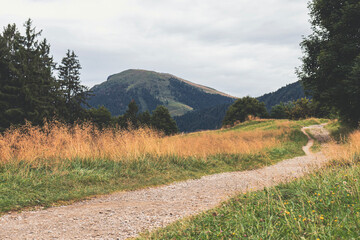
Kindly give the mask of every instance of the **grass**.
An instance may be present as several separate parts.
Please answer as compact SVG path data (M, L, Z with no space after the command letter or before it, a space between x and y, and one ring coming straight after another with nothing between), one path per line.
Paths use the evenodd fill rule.
M334 160L325 168L298 180L259 191L240 194L216 208L190 218L176 222L168 227L149 233L145 233L138 239L360 239L360 130L348 134L346 143L342 145L331 143L325 146L328 157ZM330 127L338 131L337 127L331 126Z
M330 131L332 138L336 140L339 143L343 143L347 141L347 138L348 136L354 129L342 124L337 120L334 120L329 123L329 124L325 126L326 129Z
M56 154L46 158L38 157L33 153L27 155L25 150L24 155L19 154L14 158L2 159L0 166L0 213L37 206L45 207L67 203L91 196L110 193L115 191L130 190L169 183L182 180L198 178L205 175L223 172L253 169L272 164L284 159L302 155L301 147L306 144L307 140L306 136L302 134L298 127L293 127L289 130L288 125L274 121L266 127L274 126L276 135L272 130L243 130L242 132L230 131L223 133L214 132L175 136L166 139L181 144L191 144L195 141L210 140L216 145L219 139L227 137L234 142L240 143L244 140L251 142L255 139L259 141L269 139L276 143L254 150L241 152L235 151L215 151L211 154L206 155L202 154L162 154L149 151L139 152L133 145L140 146L147 141L151 143L161 143L165 138L151 135L155 139L144 138L143 142L133 141L136 136L132 133L123 133L122 137L129 137L134 145L127 144L133 150L132 155L128 152L119 159L113 158L112 154L105 154L95 157L84 157L86 145L81 145L80 139L84 138L91 142L86 134L74 134L71 139L64 138L73 145L79 147L75 152L74 157L61 158ZM35 142L25 134L23 138L18 134L12 141L20 143ZM36 146L23 144L24 148L36 152L40 151ZM263 126L264 122L251 124ZM313 124L312 120L301 124ZM111 134L105 132L110 139ZM21 158L28 155L29 159ZM4 135L10 138L14 135ZM63 141L62 145L51 144L64 147ZM115 149L116 144L110 146ZM295 121L290 124L299 124ZM37 133L38 129L32 130ZM288 130L278 130L283 128ZM126 139L121 140L126 143ZM4 141L0 145L4 146ZM3 155L5 151L1 151Z

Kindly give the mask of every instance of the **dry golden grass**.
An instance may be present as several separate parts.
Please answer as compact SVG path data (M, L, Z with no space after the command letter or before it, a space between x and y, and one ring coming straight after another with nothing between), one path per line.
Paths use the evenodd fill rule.
M347 143L342 145L334 143L331 143L326 146L326 150L325 152L327 156L331 159L335 159L338 161L346 163L353 163L354 161L358 161L360 157L360 130L357 130L349 135Z
M11 129L0 135L0 163L6 163L20 161L34 162L38 160L46 160L49 164L52 162L57 162L63 159L108 159L116 161L136 159L148 155L159 156L174 155L188 157L188 156L201 157L222 153L237 154L242 153L246 154L256 152L279 144L277 137L284 133L286 129L267 131L258 130L246 132L236 132L232 131L221 133L205 132L194 135L177 135L168 137L164 137L157 132L150 129L144 128L136 130L127 131L116 129L106 129L101 131L90 124L76 125L71 128L63 124L57 122L53 122L41 128L32 126L28 124L20 128Z

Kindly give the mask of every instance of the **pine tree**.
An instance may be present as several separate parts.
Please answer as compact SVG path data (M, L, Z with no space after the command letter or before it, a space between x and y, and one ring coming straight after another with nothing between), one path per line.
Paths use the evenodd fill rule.
M129 124L131 125L131 128L135 128L135 129L139 127L139 123L137 114L139 109L135 101L133 100L129 103L128 108L124 115L124 119L126 122L126 126L127 128L130 127Z
M54 93L55 79L52 74L52 72L54 65L53 59L50 55L50 46L45 39L40 42L36 39L41 35L41 31L37 32L35 28L32 27L32 22L30 19L24 24L25 30L25 35L21 39L20 55L19 60L20 60L19 73L18 77L23 85L22 90L24 93L24 101L23 101L25 113L25 118L35 124L41 124L45 118L50 118L54 115L55 109L55 102Z
M30 19L24 24L25 30L25 36L21 35L15 24L8 25L0 36L0 49L1 53L0 64L0 101L1 105L0 122L0 128L3 130L12 124L16 125L23 124L27 119L36 125L42 123L44 118L51 118L54 112L54 91L55 81L52 75L52 70L54 65L52 57L49 54L49 46L45 39L40 42L36 39L41 35L41 31L37 32L32 26L32 22Z
M163 132L167 135L171 135L176 133L178 132L178 128L174 119L173 118L172 119L168 110L165 106L159 105L153 112L151 118L151 126L156 129Z
M150 111L147 111L143 112L138 115L138 119L140 123L143 126L147 126L148 128L151 124L151 116L149 112Z
M80 80L80 72L81 66L79 61L76 55L73 51L68 50L65 57L62 59L61 63L58 68L59 72L58 77L58 81L62 94L62 102L58 105L60 105L60 118L64 119L65 121L73 123L75 121L84 118L85 114L83 107L87 105L87 99L90 94L87 87L81 85Z

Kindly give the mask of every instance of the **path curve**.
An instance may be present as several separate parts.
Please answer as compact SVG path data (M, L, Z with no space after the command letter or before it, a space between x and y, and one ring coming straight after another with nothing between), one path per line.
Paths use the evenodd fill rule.
M312 135L328 138L329 134L320 124L302 129L309 139L308 144L303 149L307 155L286 160L273 165L256 170L237 172L223 173L202 177L201 179L184 181L164 186L128 192L122 192L104 196L66 206L49 208L45 210L29 211L4 215L0 219L0 239L123 239L135 236L141 232L164 226L179 219L214 207L231 196L239 192L262 189L271 186L302 176L313 170L321 167L327 160L321 152L312 154L309 150L312 145L313 141L304 130L309 129Z

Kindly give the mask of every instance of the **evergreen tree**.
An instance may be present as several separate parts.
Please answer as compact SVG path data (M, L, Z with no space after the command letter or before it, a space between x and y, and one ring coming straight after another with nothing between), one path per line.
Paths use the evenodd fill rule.
M239 99L233 104L229 107L224 118L223 122L223 126L229 125L233 125L236 121L243 122L246 120L249 115L251 115L255 117L267 117L267 113L264 102L260 102L256 99L248 96Z
M139 123L143 126L148 126L148 128L151 124L151 116L149 112L150 111L147 111L143 112L138 115L138 119Z
M15 79L12 79L12 73L15 69L14 64L16 63L15 59L15 55L19 50L19 42L20 34L17 30L15 25L8 25L0 36L0 131L2 131L8 127L9 127L11 123L20 123L23 121L25 114L22 109L18 98L21 88L20 82Z
M301 45L305 54L302 60L303 64L298 71L298 76L302 81L307 94L311 95L315 101L319 102L323 107L330 109L334 107L339 110L342 120L356 126L360 120L360 78L359 74L360 58L360 4L359 0L313 0L309 5L313 33L304 40Z
M52 71L54 64L53 60L49 53L50 46L45 39L39 42L38 37L42 34L32 27L32 21L29 19L24 25L26 34L22 36L17 29L15 24L6 27L0 37L0 50L2 54L0 61L0 92L1 112L0 117L3 121L0 124L2 129L6 128L11 124L23 124L26 119L35 124L41 124L44 118L51 118L55 112L54 94L56 82L52 75Z
M59 117L64 119L64 120L72 123L77 120L84 118L85 112L82 106L87 105L86 100L90 94L87 87L86 87L80 83L80 72L81 66L79 61L77 57L73 51L68 50L65 57L62 59L61 63L58 68L59 72L58 77L59 81L59 85L62 93L62 100L59 107L63 107L61 108Z
M135 101L133 100L129 103L128 108L124 115L124 119L123 120L127 123L125 124L127 128L130 127L129 124L131 125L131 128L135 128L135 129L139 127L139 123L137 115L139 109Z
M165 106L159 105L153 112L151 118L151 126L156 129L163 132L167 135L171 135L177 133L178 129L175 120L171 118L170 114L168 110Z

